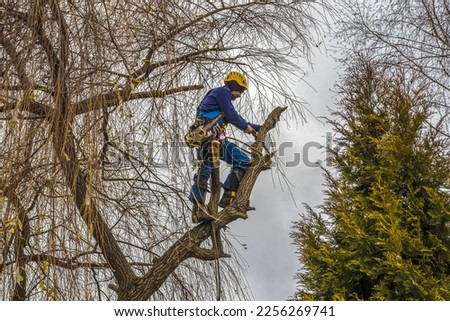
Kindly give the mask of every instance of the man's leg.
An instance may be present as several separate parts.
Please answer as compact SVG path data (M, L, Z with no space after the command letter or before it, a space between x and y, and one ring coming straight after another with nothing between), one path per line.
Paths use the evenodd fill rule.
M201 203L205 203L206 201L206 197L208 189L208 183L209 177L207 176L202 175L202 172L200 168L197 173L194 176L193 184L191 189L190 200L193 202Z
M199 223L212 220L212 217L208 213L206 202L206 197L208 189L208 181L212 171L210 162L207 155L206 150L207 146L203 145L201 149L197 151L197 158L199 162L199 167L198 171L194 176L194 181L191 190L190 199L193 203L192 218L193 223Z
M232 203L236 195L239 186L245 174L251 163L250 158L236 145L232 143L227 140L223 141L223 148L222 159L232 166L230 173L223 184L224 192L220 201L219 204L220 207L226 207Z

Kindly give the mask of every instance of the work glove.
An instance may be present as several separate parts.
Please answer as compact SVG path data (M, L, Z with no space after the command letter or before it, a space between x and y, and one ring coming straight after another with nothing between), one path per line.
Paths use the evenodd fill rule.
M256 140L257 134L257 133L254 128L249 125L248 125L244 132L248 134L254 135L253 136Z

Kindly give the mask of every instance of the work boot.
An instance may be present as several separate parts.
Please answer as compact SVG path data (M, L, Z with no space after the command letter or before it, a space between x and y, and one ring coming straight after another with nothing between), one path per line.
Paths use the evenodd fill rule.
M221 199L219 203L220 208L224 208L232 204L234 200L236 192L230 191L225 189ZM255 210L255 207L254 207L250 205L250 201L248 199L246 207L246 211L250 211Z
M209 222L215 219L214 218L214 217L209 214L206 206L202 203L194 202L192 212L192 222L195 223Z
M220 207L224 208L232 204L236 195L236 193L241 182L244 176L245 172L244 170L237 168L232 168L224 184L223 183L224 192L220 201L219 204Z
M219 207L224 208L232 204L233 201L235 197L236 192L224 189L224 192L219 202Z

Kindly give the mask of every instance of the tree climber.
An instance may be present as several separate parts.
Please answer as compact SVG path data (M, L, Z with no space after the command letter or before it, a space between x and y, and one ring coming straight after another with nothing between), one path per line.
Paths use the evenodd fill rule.
M247 78L240 72L232 71L227 74L224 80L225 85L211 90L207 94L201 102L197 110L197 115L196 122L191 129L199 125L206 125L219 115L223 116L214 128L211 138L199 144L197 151L197 157L199 165L198 171L194 176L194 182L191 190L190 199L193 203L192 217L193 223L199 223L213 220L213 217L208 213L208 209L206 205L206 195L208 188L208 181L212 172L212 161L210 157L211 143L212 139L220 141L220 159L231 165L231 170L222 186L224 190L219 206L223 208L231 204L241 181L251 162L250 158L236 145L230 142L225 135L225 128L228 123L233 125L248 134L252 134L255 137L261 126L248 122L237 113L232 103L235 99L240 98L248 86Z

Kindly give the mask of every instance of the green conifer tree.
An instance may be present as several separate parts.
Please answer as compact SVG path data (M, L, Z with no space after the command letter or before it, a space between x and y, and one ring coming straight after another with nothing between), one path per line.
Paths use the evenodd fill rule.
M448 140L439 129L441 125L432 112L434 106L426 86L421 86L418 81L379 68L375 63L360 57L347 71L339 89L340 107L333 124L342 148L332 160L332 169L325 170L326 188L324 203L316 211L308 206L299 221L295 223L292 237L297 246L302 267L296 276L298 287L296 298L303 300L450 300L450 169Z

